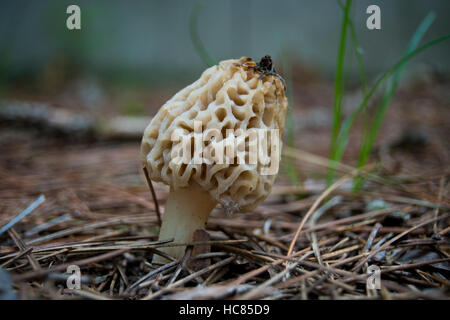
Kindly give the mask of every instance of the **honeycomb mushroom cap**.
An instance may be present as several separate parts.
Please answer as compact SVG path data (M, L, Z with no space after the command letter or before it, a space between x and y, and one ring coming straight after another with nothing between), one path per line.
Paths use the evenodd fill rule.
M252 209L269 195L277 174L261 175L263 165L259 162L255 163L216 163L207 164L179 163L172 162L172 134L177 129L181 129L192 138L194 137L194 121L201 121L202 130L211 129L219 130L226 139L226 129L238 130L259 129L278 129L280 139L284 130L286 109L288 105L283 81L276 75L262 75L256 68L256 63L248 58L226 60L204 71L199 79L176 94L163 105L144 131L141 147L142 162L148 169L151 180L163 182L174 188L188 187L193 181L199 185L228 211L246 211ZM270 138L266 148L271 147ZM245 153L248 158L248 147Z

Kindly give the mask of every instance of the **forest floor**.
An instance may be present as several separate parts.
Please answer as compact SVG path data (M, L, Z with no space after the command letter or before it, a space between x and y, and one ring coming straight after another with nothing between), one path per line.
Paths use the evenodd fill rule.
M450 82L429 80L401 88L392 101L369 164L368 180L361 192L352 192L351 171L356 162L362 126L355 127L339 171L341 184L326 195L326 178L331 119L332 86L318 81L297 85L293 94L296 149L285 148L281 171L270 196L253 211L228 215L219 207L213 211L207 225L210 240L196 245L210 248L193 259L192 250L187 250L184 259L161 266L150 263L152 254L170 243L158 242L158 222L155 205L141 169L139 136L121 139L92 132L80 135L64 128L47 128L46 119L28 121L27 114L17 118L0 118L0 229L38 199L44 201L0 236L0 295L10 295L22 299L372 299L448 299L450 295L449 189L450 125ZM47 102L58 110L63 106L71 114L83 113L96 118L117 116L121 109L107 98L104 107L92 110L66 95L48 99L11 90L6 105L10 100ZM176 90L167 90L140 94L146 107L144 115L151 116ZM70 290L66 285L69 265L79 265L82 277L81 290ZM294 162L300 177L298 184L293 185L285 173L286 158ZM367 288L368 269L381 273L380 290ZM169 188L154 182L159 208L163 211ZM356 90L346 100L344 113L349 114L361 95ZM286 254L298 231L291 256Z

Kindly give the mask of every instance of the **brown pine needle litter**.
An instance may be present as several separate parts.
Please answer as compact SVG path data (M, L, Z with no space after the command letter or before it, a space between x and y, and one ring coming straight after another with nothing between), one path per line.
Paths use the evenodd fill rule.
M228 215L219 206L213 211L207 225L210 240L185 243L157 240L160 221L159 212L163 212L169 189L158 183L148 184L139 162L138 142L115 143L111 142L79 143L64 147L63 153L59 141L42 140L36 146L26 142L22 144L6 144L0 158L0 228L8 226L0 236L0 268L7 271L14 284L13 289L19 299L446 299L450 298L449 185L449 171L441 168L423 175L399 175L376 170L373 163L361 170L342 164L335 165L342 177L327 188L324 177L329 164L327 158L298 149L284 148L282 157L295 159L301 172L316 177L292 186L281 174L269 197L251 212ZM380 269L381 287L378 291L367 288L368 270L374 266ZM164 247L187 245L185 256L178 261L167 256L160 249ZM81 279L80 288L70 289L67 284L72 274L67 269L74 265L79 267ZM367 183L359 193L351 192L351 181L356 174L364 177ZM151 263L153 254L165 256L171 261L164 265ZM194 255L196 246L211 247L210 251ZM42 194L46 200L26 211Z

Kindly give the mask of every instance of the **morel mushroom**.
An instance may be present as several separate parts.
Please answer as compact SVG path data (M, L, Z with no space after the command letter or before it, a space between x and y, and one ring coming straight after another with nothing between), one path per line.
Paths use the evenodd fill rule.
M247 211L252 209L269 195L278 171L279 157L281 153L281 138L285 124L285 116L288 104L283 80L272 68L272 61L268 55L257 64L249 58L227 60L205 70L199 79L179 92L163 105L144 131L141 147L142 162L152 180L166 183L170 188L170 193L165 206L159 240L173 239L177 243L191 243L194 232L199 229L204 229L210 213L218 203L228 212ZM185 246L163 247L163 252L177 259L183 257ZM254 132L258 130L270 132L271 140L264 135L257 135L257 144L249 138L248 132ZM251 159L255 154L259 158L265 155L271 158L267 161ZM157 255L153 262L166 262L165 258ZM199 141L202 148L198 148ZM256 145L258 150L254 152Z

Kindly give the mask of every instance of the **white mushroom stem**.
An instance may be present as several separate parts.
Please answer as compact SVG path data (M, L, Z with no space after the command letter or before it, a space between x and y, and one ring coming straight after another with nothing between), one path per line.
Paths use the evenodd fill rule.
M196 184L186 188L175 189L171 187L170 193L166 203L165 210L162 219L162 224L159 236L159 241L173 239L175 243L185 243L192 242L194 232L198 229L205 229L207 220L211 211L215 208L216 202L209 194L203 190ZM175 246L173 247L161 247L160 250L169 255L177 259L183 258L186 246ZM161 256L155 254L152 262L165 263L169 261Z

